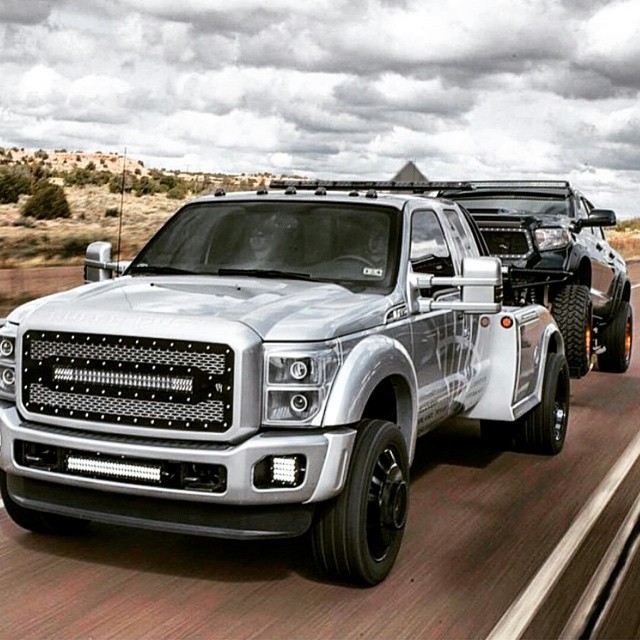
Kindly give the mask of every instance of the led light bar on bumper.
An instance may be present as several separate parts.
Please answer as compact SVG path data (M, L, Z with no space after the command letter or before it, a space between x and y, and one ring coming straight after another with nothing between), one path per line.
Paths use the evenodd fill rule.
M14 444L14 456L17 464L24 468L56 474L78 476L83 478L104 480L114 482L220 494L227 489L227 470L223 465L213 464L146 459L124 456L116 456L77 450L52 445L16 440Z
M338 369L341 358L337 343L336 342L292 347L288 345L268 345L265 349L265 387L263 421L267 425L293 426L308 425L315 425L320 419L323 407Z

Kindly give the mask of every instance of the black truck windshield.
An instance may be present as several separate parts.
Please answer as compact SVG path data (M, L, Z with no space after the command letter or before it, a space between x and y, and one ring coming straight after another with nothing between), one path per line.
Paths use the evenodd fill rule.
M511 195L485 195L478 194L471 196L451 196L472 213L526 213L536 215L550 215L573 216L569 200L563 197L555 198L544 195L515 194Z
M183 208L156 234L130 266L127 273L134 275L185 273L263 277L276 277L340 283L353 289L390 289L396 280L401 214L395 208L345 203L276 201L265 202L247 201L193 203Z

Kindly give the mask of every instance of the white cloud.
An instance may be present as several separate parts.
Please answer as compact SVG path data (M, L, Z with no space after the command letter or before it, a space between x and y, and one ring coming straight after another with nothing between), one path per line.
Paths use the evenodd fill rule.
M640 6L636 0L625 0L621 2L613 2L608 4L590 18L583 26L578 61L582 64L595 69L607 77L640 90L640 75L638 71L640 64Z
M1 0L0 9L0 69L4 83L0 97L0 145L45 148L127 149L150 165L217 171L288 171L318 176L389 178L410 158L433 179L519 177L576 177L601 194L629 193L633 186L640 187L640 38L640 7L636 0L449 0L319 0L315 2L240 0L230 4L212 0L63 0L52 2L24 2Z

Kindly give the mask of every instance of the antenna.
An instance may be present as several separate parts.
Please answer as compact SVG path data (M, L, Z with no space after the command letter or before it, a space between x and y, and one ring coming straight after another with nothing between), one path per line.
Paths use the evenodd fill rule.
M122 177L121 190L121 199L119 216L118 235L117 247L116 256L116 273L118 273L119 266L120 262L121 242L122 231L123 211L124 199L125 185L126 163L126 147L124 148L123 161Z

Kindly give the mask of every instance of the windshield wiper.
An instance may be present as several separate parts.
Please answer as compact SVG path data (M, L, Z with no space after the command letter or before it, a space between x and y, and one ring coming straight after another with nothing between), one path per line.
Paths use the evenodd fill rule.
M298 272L293 272L271 269L253 269L231 268L222 268L218 270L218 275L242 275L269 278L278 278L304 280L313 280L310 274Z
M167 265L147 265L141 264L133 267L128 270L128 274L132 274L139 273L160 275L169 274L185 274L192 275L197 273L197 272L190 270L174 267Z

